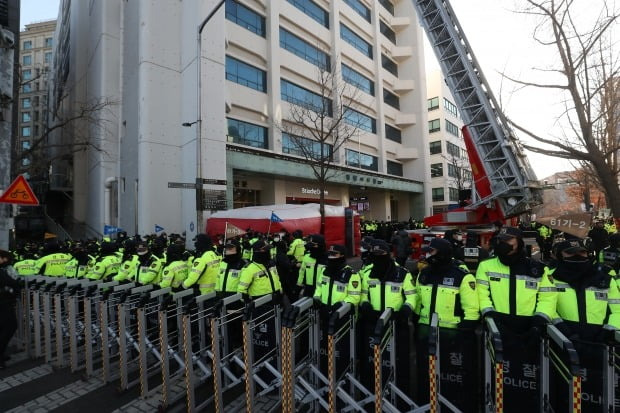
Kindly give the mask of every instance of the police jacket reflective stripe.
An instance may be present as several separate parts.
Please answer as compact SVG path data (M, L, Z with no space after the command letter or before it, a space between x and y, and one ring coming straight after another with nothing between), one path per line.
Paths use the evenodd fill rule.
M210 292L215 291L216 281L219 271L219 266L222 258L213 250L207 250L200 257L194 258L190 265L187 277L183 283L183 288L189 288L197 283L201 294L206 294Z
M287 255L293 257L296 261L300 262L303 260L305 252L305 248L304 241L300 238L296 238L291 244L287 253Z
M49 276L63 276L65 271L65 266L68 261L72 258L69 254L61 253L54 253L45 256L37 260L36 265L38 275L39 274Z
M65 277L70 278L84 278L87 276L89 269L88 264L79 264L77 259L73 258L65 265Z
M297 283L298 286L307 286L305 285L316 287L319 278L319 274L325 269L325 265L320 263L314 258L308 254L304 256L299 272Z
M162 279L159 285L162 288L171 287L176 289L180 287L188 275L188 264L186 260L178 260L170 263L170 264L163 268L162 275Z
M314 297L319 300L324 304L330 306L338 302L346 302L354 305L358 305L361 299L361 280L359 274L355 273L350 266L345 266L338 274L330 277L324 274L324 267L319 276L320 281L317 285L315 290Z
M241 270L237 292L255 297L282 291L281 285L277 270L274 263L270 262L267 266L255 262L251 262Z
M159 284L162 267L162 261L152 254L149 259L143 264L141 263L138 269L138 279L139 283L143 285L152 284Z
M99 262L95 263L94 268L88 273L87 278L95 280L104 280L112 276L117 274L120 266L120 261L117 255L110 255L102 258Z
M408 305L414 311L417 304L416 292L411 274L406 269L395 264L388 271L381 279L371 277L372 271L365 273L362 279L362 295L360 303L369 302L375 311L382 311L389 307L396 311L400 310L403 305Z
M133 255L130 259L123 261L120 266L117 275L113 277L113 281L136 281L135 278L137 275L137 271L139 267L140 263L137 255Z
M248 262L244 260L241 260L234 264L223 261L220 263L219 272L216 283L216 292L237 293L240 278L241 270Z
M31 259L26 259L17 262L13 266L14 268L20 276L24 276L35 275L37 274L37 265L36 267L37 260Z

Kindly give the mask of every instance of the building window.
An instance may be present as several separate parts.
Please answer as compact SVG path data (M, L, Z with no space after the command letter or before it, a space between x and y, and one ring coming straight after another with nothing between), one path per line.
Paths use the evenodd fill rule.
M386 24L382 21L380 21L380 32L389 40L394 44L396 44L396 35L394 31Z
M44 61L46 64L50 64L52 61L52 52L46 52L44 56Z
M435 97L427 100L427 107L428 111L430 111L435 110L439 108L439 97Z
M45 47L47 48L51 48L53 45L53 39L51 38L46 38L45 41Z
M29 158L23 158L22 161L22 166L29 166L31 162Z
M348 149L346 149L345 156L347 165L353 167L361 168L367 170L378 171L378 158L374 156Z
M344 121L349 124L355 127L372 133L376 133L376 120L373 118L353 109L349 107L345 106Z
M25 80L31 80L32 78L32 73L31 69L27 69L22 71L22 79Z
M268 129L265 127L249 123L234 119L227 118L228 130L228 140L234 143L265 149L268 149Z
M28 66L32 64L32 55L24 55L22 58L22 64L26 66Z
M461 169L461 170L463 181L471 181L472 179L472 173L470 170L466 169Z
M394 15L394 7L390 0L379 0L379 3L392 15Z
M374 82L365 76L343 63L342 66L342 77L344 81L373 96L375 95L374 88Z
M25 98L23 99L22 100L22 108L26 109L31 108L31 99L29 98Z
M443 163L434 163L436 164L431 164L431 177L442 177L443 175Z
M447 120L445 122L446 127L446 131L451 134L457 137L459 137L459 130L458 126L454 124Z
M397 63L396 63L386 56L382 54L381 56L382 62L382 67L389 72L395 76L398 77L398 67Z
M262 37L265 37L266 31L265 18L257 13L234 0L226 0L226 18L231 21L249 30Z
M458 111L456 105L452 103L452 102L445 98L444 99L444 108L451 114L456 117L458 116Z
M440 119L436 119L428 121L429 129L429 133L440 131Z
M452 156L459 159L461 152L460 148L456 145L450 142L447 142L447 153Z
M329 98L322 96L288 81L284 79L281 79L281 99L288 102L308 109L320 114L325 115L330 117L333 116L332 107L332 102Z
M300 57L310 63L326 71L331 71L330 59L329 55L299 37L280 27L279 36L280 34L280 47L281 47Z
M311 0L286 0L290 3L323 26L329 29L329 12L326 11Z
M432 188L432 201L435 202L439 202L444 201L444 189L442 188Z
M399 176L403 177L403 166L401 163L388 160L387 161L387 173L391 175Z
M27 93L32 92L32 87L31 83L27 83L22 86L22 91L23 93Z
M460 174L460 168L457 166L451 163L448 163L448 176L454 178L459 178Z
M438 154L442 153L442 148L441 141L435 141L429 143L430 150L430 154L432 155L434 154Z
M22 112L22 117L21 121L24 122L29 122L31 121L31 117L30 112Z
M459 202L459 190L456 188L448 188L449 190L449 201L454 202Z
M239 84L262 92L266 92L266 72L253 66L249 65L230 56L226 56L226 79Z
M400 110L400 108L399 97L396 95L387 90L388 89L383 88L383 99L384 103L385 103L399 110Z
M24 137L30 137L31 135L31 129L28 125L28 127L22 127L21 130L21 135Z
M361 16L366 20L371 23L371 14L370 10L362 1L358 0L345 0L343 1L347 4Z
M32 48L32 41L28 40L23 42L23 50L31 50Z
M398 129L386 123L385 126L385 132L386 138L395 142L400 143L402 142L401 130Z
M321 154L321 143L315 140L283 133L282 136L282 152L288 154L295 155L309 159L314 159L318 160L325 159L333 159L331 158L333 151L333 145L325 143L322 144L323 148L323 154Z
M22 142L22 151L29 150L31 146L30 141L25 140L23 141Z
M373 58L373 48L371 44L367 42L354 32L342 23L340 25L340 37L355 48L371 59Z

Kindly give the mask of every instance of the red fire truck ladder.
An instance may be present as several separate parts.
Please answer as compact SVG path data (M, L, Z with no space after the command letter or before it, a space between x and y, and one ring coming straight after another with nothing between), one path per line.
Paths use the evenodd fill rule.
M425 30L441 67L447 83L461 112L461 116L466 125L463 130L474 178L474 184L472 190L472 204L456 212L452 219L445 215L443 224L458 223L486 223L489 218L500 219L511 217L530 210L532 206L541 202L542 196L537 186L537 179L518 140L514 135L489 86L450 4L449 0L413 0L422 26ZM440 219L436 219L433 224L439 224ZM482 210L488 211L484 214L478 213Z

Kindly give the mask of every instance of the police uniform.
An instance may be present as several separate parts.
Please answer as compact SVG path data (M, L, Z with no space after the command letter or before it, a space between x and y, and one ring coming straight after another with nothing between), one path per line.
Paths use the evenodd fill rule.
M295 238L290 245L287 254L291 259L297 262L302 262L305 252L304 242L302 238Z
M178 260L172 262L165 267L162 272L162 279L159 285L162 288L171 287L174 289L180 288L183 283L188 276L188 264L186 260Z
M21 276L28 276L37 274L37 260L31 258L28 259L24 259L15 263L13 266L17 273Z
M113 277L113 281L136 281L137 275L138 270L140 266L139 257L136 255L132 255L132 257L122 262L119 269L117 275Z
M238 261L229 263L224 260L220 263L216 286L216 292L217 292L223 295L231 295L237 292L240 278L241 270L247 265L247 261L240 259Z
M91 271L87 274L87 278L94 280L106 280L111 277L117 275L120 265L120 261L119 257L115 254L103 257L100 261L96 262L94 266Z
M65 272L64 276L67 278L85 278L89 272L89 268L87 264L80 264L77 258L73 258L65 264Z
M281 293L282 289L278 273L275 264L270 258L270 245L262 240L258 240L253 244L252 253L253 261L243 268L240 273L238 288L237 292L250 297L258 297L273 293Z
M303 259L299 271L297 283L297 287L303 287L304 296L310 297L314 296L314 292L321 273L324 271L326 257L325 254L325 244L324 237L318 234L314 234L309 237L306 247L306 254Z
M142 285L152 284L157 285L159 284L161 276L162 262L158 257L153 254L149 253L149 257L145 259L139 256L140 263L138 269L138 282Z
M199 257L190 259L190 267L187 278L183 282L183 288L189 288L196 284L198 285L201 294L206 294L215 290L217 277L219 272L219 266L222 258L214 251L211 249L206 251Z
M70 254L63 253L57 252L59 253L54 253L44 256L37 260L36 265L36 273L39 274L49 276L64 276L65 272L65 265L71 258Z
M319 301L324 305L331 306L339 302L345 302L357 306L361 298L361 280L359 275L350 266L345 264L340 268L331 268L328 260L328 265L324 267L319 275L319 281L315 289L314 298ZM340 254L343 261L346 259L344 246L334 245L329 249L328 254ZM330 274L331 270L335 273Z

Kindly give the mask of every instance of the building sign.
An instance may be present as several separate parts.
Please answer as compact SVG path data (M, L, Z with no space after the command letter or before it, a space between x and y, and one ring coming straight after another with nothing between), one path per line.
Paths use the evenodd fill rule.
M359 211L357 212L368 211L370 210L370 205L367 197L355 197L350 199L350 207L354 210Z
M308 188L302 187L301 189L301 193L303 194L318 195L316 196L320 195L321 191L319 188ZM323 194L327 196L329 193L329 191L325 190Z

